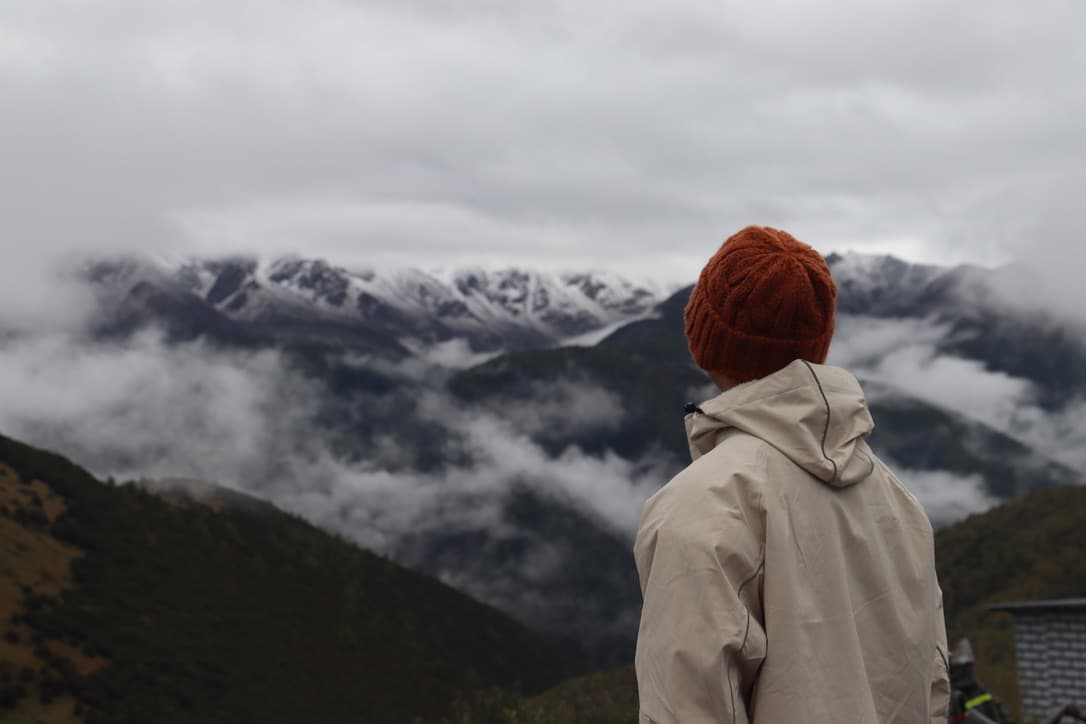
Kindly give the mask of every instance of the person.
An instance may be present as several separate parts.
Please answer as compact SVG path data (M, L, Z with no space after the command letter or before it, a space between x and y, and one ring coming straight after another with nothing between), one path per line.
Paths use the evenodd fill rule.
M997 724L1014 724L1013 720L1003 708L1001 704L977 679L974 671L975 659L970 641L963 637L956 646L949 659L949 672L952 695L950 715L950 722L967 721L969 712L978 712Z
M644 599L635 656L641 724L910 724L948 721L949 690L942 599L935 572L932 529L923 508L864 441L874 427L860 385L848 371L824 365L835 326L836 287L823 257L788 233L767 227L747 227L728 239L705 266L684 310L685 331L693 359L722 392L703 405L688 405L685 423L693 462L646 502L633 548Z

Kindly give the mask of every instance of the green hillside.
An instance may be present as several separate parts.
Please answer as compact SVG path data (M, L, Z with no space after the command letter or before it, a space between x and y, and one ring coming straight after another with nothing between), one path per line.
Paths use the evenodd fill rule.
M1086 514L1086 486L1042 489L982 514L975 515L936 534L937 563L946 607L948 633L952 644L959 636L969 635L976 651L978 677L1016 710L1019 700L1015 667L1012 615L987 611L995 603L1029 600L1086 597Z
M525 693L538 691L573 673L572 665L539 637L491 608L279 511L211 510L205 506L160 498L138 487L103 484L67 460L0 436L0 719L5 721L168 722L414 722L441 717L453 700L476 688L495 687Z
M442 720L441 724L636 724L638 716L637 691L633 665L618 669L599 672L569 680L543 694L527 699L520 699L502 690L494 689L477 692L457 702L449 716Z

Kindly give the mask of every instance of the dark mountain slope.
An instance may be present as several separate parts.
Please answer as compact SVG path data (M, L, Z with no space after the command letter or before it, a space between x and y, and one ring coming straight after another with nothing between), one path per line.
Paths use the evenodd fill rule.
M872 448L887 460L911 470L930 471L945 471L962 476L979 475L988 494L997 499L1010 499L1035 489L1071 483L1080 478L1081 473L1042 455L1021 442L978 421L916 399L902 396L887 396L868 403L877 426L871 438Z
M18 671L0 672L0 704L24 713L67 701L63 719L52 709L49 721L70 720L76 707L91 721L127 722L352 721L401 723L439 715L456 695L481 685L535 691L569 675L572 666L537 636L495 611L429 578L409 571L283 513L215 512L203 506L166 501L138 487L102 484L66 459L0 437L0 539L19 542L0 549L0 599L12 604L0 658L19 659Z
M544 431L541 442L554 452L574 444L593 453L608 449L635 459L656 448L671 454L676 472L689 459L682 423L682 404L699 389L705 392L708 380L691 362L683 329L682 312L690 290L685 288L658 306L656 317L629 323L592 348L575 347L526 352L500 357L455 376L450 388L467 403L531 396L550 383L570 379L592 384L615 393L624 401L625 415L622 425L586 438L572 426ZM984 423L902 394L879 394L868 400L877 426L870 443L879 455L910 470L948 471L958 475L979 475L989 495L1006 499L1032 489L1076 481L1082 474L1044 456Z
M498 409L505 400L530 401L546 391L547 385L568 381L593 385L614 393L622 402L624 408L622 424L585 435L575 424L542 431L536 438L549 452L556 453L573 444L588 452L599 453L609 449L625 457L637 460L656 445L671 454L677 463L688 456L682 421L682 410L690 389L705 386L706 378L686 360L675 356L668 360L659 354L655 342L644 345L603 345L591 348L571 347L507 355L458 374L450 382L450 389L466 404L494 404Z
M1028 315L1014 316L989 309L949 319L953 332L939 345L942 352L982 361L988 369L1027 379L1036 385L1041 406L1050 411L1063 409L1067 404L1081 398L1086 382L1086 335L1070 328L1039 312Z
M515 490L503 503L504 532L497 536L492 528L481 527L407 536L394 550L396 558L415 569L454 576L453 582L468 593L510 612L560 644L592 668L619 665L633 659L633 639L640 611L640 593L630 544L579 510L574 503L545 498L525 486Z

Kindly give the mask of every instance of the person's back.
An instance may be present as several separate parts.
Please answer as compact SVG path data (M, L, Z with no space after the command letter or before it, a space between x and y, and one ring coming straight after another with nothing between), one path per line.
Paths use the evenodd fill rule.
M729 240L702 274L687 309L687 331L695 359L726 391L686 415L693 463L647 502L634 549L645 597L636 660L642 722L665 724L728 722L831 724L946 722L948 694L942 600L935 577L931 527L921 506L863 442L873 427L858 383L846 371L822 365L832 332L835 291L821 256L782 233L767 229L747 229ZM767 328L758 328L758 311L745 311L742 306L772 307ZM781 287L789 296L775 305Z

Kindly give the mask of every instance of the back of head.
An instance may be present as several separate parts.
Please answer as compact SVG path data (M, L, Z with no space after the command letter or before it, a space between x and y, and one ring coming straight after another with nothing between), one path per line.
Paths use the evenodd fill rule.
M738 383L770 375L798 358L817 363L825 362L834 329L836 288L825 260L813 249L785 232L768 227L749 226L728 238L704 268L684 312L687 339L695 362L704 370L725 375Z

